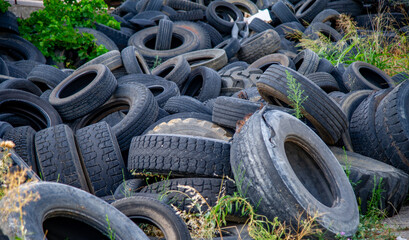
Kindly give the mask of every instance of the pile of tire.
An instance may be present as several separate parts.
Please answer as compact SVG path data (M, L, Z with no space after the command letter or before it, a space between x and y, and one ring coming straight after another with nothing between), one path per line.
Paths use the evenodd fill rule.
M335 66L309 49L298 49L295 33L307 38L316 38L319 31L335 42L342 38L342 33L334 28L340 13L346 13L359 18L363 11L362 3L354 0L260 1L238 0L192 2L185 0L128 0L113 11L112 16L121 23L121 31L97 23L95 29L79 28L79 32L89 32L97 38L96 43L108 47L109 52L83 64L75 70L55 68L32 44L18 36L18 30L14 15L0 16L0 20L7 18L0 34L0 138L17 144L11 156L16 167L31 169L28 176L43 181L25 184L23 188L40 193L40 200L24 206L24 221L32 239L43 238L47 229L47 239L75 238L86 239L106 236L106 229L112 228L119 239L146 239L145 234L136 226L145 223L156 225L167 239L190 239L189 229L174 209L199 213L216 204L219 197L239 192L251 201L260 214L291 223L318 215L317 222L329 239L343 231L347 237L355 234L359 221L357 198L364 214L368 209L367 202L372 199L372 190L381 184L382 190L379 205L390 217L400 210L409 188L409 121L409 82L405 81L409 76L402 73L392 78L374 66L358 61L348 66ZM10 237L21 234L14 222L20 215L0 213L0 233ZM294 86L288 83L288 77L295 78L303 102L301 112L304 116L300 121L294 117L293 103L289 97ZM255 17L248 25L243 17L256 14L260 9L267 9L271 19L269 23ZM191 201L200 194L207 202L199 210ZM5 204L19 192L11 192L0 201L0 205ZM241 222L244 218L233 211L229 221ZM353 188L343 170L348 169Z

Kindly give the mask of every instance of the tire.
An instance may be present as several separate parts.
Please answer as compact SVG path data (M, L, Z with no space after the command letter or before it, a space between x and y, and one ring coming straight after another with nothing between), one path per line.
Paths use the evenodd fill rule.
M340 1L328 2L327 7L327 9L332 9L337 11L342 14L343 13L349 15L353 17L360 15L363 9L363 5L362 2L360 2L352 0L338 0Z
M117 85L117 81L114 76L107 67L101 64L88 66L76 71L64 80L54 88L49 97L49 101L65 120L72 120L84 116L97 108L110 98Z
M112 71L119 68L123 66L121 55L120 51L114 50L109 52L108 52L93 59L80 66L77 70L82 69L91 65L100 64L105 65L111 71Z
M349 167L350 173L349 177L351 182L355 183L353 187L357 199L361 204L361 214L366 214L368 208L367 203L372 199L373 190L379 187L381 183L381 189L380 210L386 210L386 215L390 217L398 213L402 206L409 186L409 176L404 172L389 165L356 153L345 151L342 149L334 147L330 147L330 149L341 165L345 168ZM347 162L344 161L346 157Z
M370 64L363 62L357 61L349 65L343 75L343 79L344 83L348 90L352 90L369 89L376 90L385 89L390 87L394 87L393 80L381 70L374 66Z
M9 72L8 67L6 63L0 55L0 74L3 75L8 76L9 74Z
M32 82L34 83L38 83L41 85L46 85L51 89L55 88L58 84L68 77L68 74L67 74L56 68L48 65L36 65L28 75L27 79Z
M9 89L4 90L0 90L0 113L9 113L14 114L19 117L27 121L32 128L37 131L62 123L61 117L55 109L46 101L37 96L27 92L19 90ZM8 122L15 127L19 126L17 123L13 122Z
M96 30L100 31L101 32L110 38L117 46L120 52L121 51L127 47L129 38L130 38L130 35L125 34L125 33L109 27L102 24L96 23L95 24Z
M336 22L339 18L340 14L339 12L333 9L326 9L322 11L317 15L315 16L311 23L311 24L318 23L323 23L330 22L330 26L333 28L335 28L336 24Z
M223 38L219 31L214 28L214 27L209 24L205 23L201 21L199 21L195 23L199 24L205 31L206 31L211 38L210 39L213 47L218 45L219 44L225 40Z
M229 33L232 29L234 25L234 22L239 21L243 21L243 15L241 11L234 5L230 3L226 2L216 1L217 2L212 2L207 6L206 13L206 18L209 24L216 28L219 32L224 33ZM228 21L220 17L217 13L221 11L231 17L233 21Z
M191 71L190 66L186 59L183 57L178 56L173 58L169 59L158 66L152 70L152 75L155 75L176 83L179 88L180 88L187 79Z
M128 110L128 112L122 120L112 127L112 130L117 138L121 151L127 150L133 137L142 134L145 129L154 122L158 114L158 106L153 95L143 84L134 83L132 84L127 84L119 85L109 100L103 105L79 120L74 127L75 130L98 122L105 117L112 113L123 110Z
M13 127L13 126L7 122L1 121L0 122L0 138L3 138L4 134L14 128Z
M206 10L206 6L193 2L185 0L168 0L166 4L170 7L176 10L180 10L189 11L199 9L204 11Z
M241 48L241 45L238 39L236 38L229 38L214 47L216 49L221 49L225 50L227 58L227 59L231 60L230 59L234 58Z
M194 112L182 112L180 113L176 113L159 119L154 123L146 129L142 135L144 135L153 130L154 128L162 123L164 123L169 122L173 120L174 121L178 119L184 120L185 119L193 118L195 119L202 120L210 122L212 121L212 116L209 114Z
M227 64L228 61L226 53L223 49L204 49L186 53L181 55L183 57L187 60L192 70L201 66L203 66L211 68L217 71L218 70Z
M173 21L192 21L203 20L205 16L205 14L203 10L197 9L195 10L193 10L184 12L180 12L173 15L170 15L169 19ZM210 42L210 39L209 40Z
M261 69L264 73L270 65L275 64L279 64L286 67L290 68L295 69L295 66L293 61L287 56L283 54L279 53L274 53L260 58L248 66L248 68L256 68Z
M190 118L182 119L173 119L167 122L164 122L158 125L153 129L147 132L146 134L155 134L178 135L183 135L201 137L221 140L228 141L232 138L232 134L228 132L221 127L208 121L195 119L196 118Z
M36 153L37 164L39 172L45 181L55 181L76 187L89 192L89 187L81 165L80 159L78 155L73 132L67 125L61 124L36 132L34 141Z
M262 73L262 70L255 68L247 68L243 70L242 67L234 67L227 70L225 73L221 74L222 82L222 87L220 95L226 96L226 95L230 96L236 92L252 87L254 87L257 81L260 77Z
M409 165L407 164L409 156L409 122L406 120L409 118L408 107L409 81L405 81L397 86L389 93L382 100L377 108L375 115L376 135L381 141L381 145L387 158L392 164L394 166L408 173L409 171Z
M180 178L178 179L172 179L151 184L140 191L143 193L154 193L165 194L170 200L168 204L172 204L178 209L182 211L186 210L186 212L197 213L200 211L194 206L193 207L191 199L195 193L189 189L183 186L193 187L207 202L211 207L215 205L219 196L232 195L236 189L235 185L232 181L228 180L212 178ZM202 213L208 209L208 208L205 203L201 208ZM182 193L172 192L166 192L170 190L176 190Z
M29 126L23 126L21 127L11 128L7 131L5 133L2 137L3 140L10 140L16 145L14 149L15 153L22 158L27 165L35 172L38 173L35 156L34 142L34 138L36 131Z
M0 49L9 49L10 54L12 52L14 53L11 55L7 55L12 61L25 60L32 60L44 64L47 62L44 56L33 44L17 35L9 33L0 33Z
M231 3L234 5L242 12L243 16L247 14L249 15L253 15L257 13L258 13L259 9L255 3L252 2L254 1L248 0L227 0L225 1Z
M316 72L319 62L319 58L317 54L311 50L309 49L305 49L298 54L294 60L295 65L296 69L300 74L305 75Z
M114 198L117 199L127 198L133 196L137 193L144 187L147 185L145 179L130 179L122 182L116 189L114 193Z
M40 88L38 88L35 84L30 81L29 81L26 79L11 79L5 81L0 84L0 89L13 89L25 91L33 94L37 96L41 96L42 92Z
M199 43L198 38L193 32L181 27L174 26L172 37L178 39L181 43L180 45L174 48L167 50L158 51L154 49L153 39L156 37L158 31L158 27L152 27L141 30L136 33L130 37L128 44L136 47L145 59L149 67L152 67L157 59L161 59L161 61L165 61L170 58L189 52L199 49Z
M305 76L317 85L327 93L340 90L337 82L334 77L330 74L325 72L314 72L316 73L312 73L305 75Z
M169 20L164 19L160 19L158 27L159 26L156 38L155 45L155 50L169 50L171 47L171 43L173 31L173 22Z
M238 187L238 189L246 190L251 203L255 204L259 203L258 211L270 219L277 217L280 221L293 222L304 219L306 215L325 214L326 217L317 219L316 224L324 230L329 239L343 231L346 236L351 236L356 232L359 222L358 206L351 186L343 170L329 149L319 137L308 127L299 120L289 114L278 111L261 111L253 114L250 118L236 135L232 142L231 157L231 163L235 180L247 184Z
M106 122L100 122L80 129L75 132L78 149L78 153L81 159L84 169L85 175L88 180L89 188L91 193L99 197L108 195L113 193L115 190L128 175L126 167L122 158L118 143L114 134L109 126Z
M164 1L162 0L149 0L147 4L145 9L143 10L146 11L160 11L161 8Z
M314 18L316 16L322 11L324 10L327 5L328 1L329 0L307 0L306 2L302 4L295 14L298 19L302 21L307 21L305 22L310 23Z
M13 13L9 11L5 11L0 13L0 28L2 32L8 32L10 33L19 35L19 32L18 25L16 17Z
M24 160L12 149L8 152L10 153L10 158L12 162L8 172L12 173L16 171L25 171L25 175L27 177L23 180L24 182L23 183L29 182L30 180L33 181L41 181L40 177L37 174L37 173L32 170L32 168L28 166ZM0 157L4 157L3 156L2 156L4 152L0 153ZM1 228L0 226L0 230L1 232ZM7 240L10 238L6 238Z
M211 115L211 113L209 109L205 107L203 103L196 99L188 96L177 96L169 99L166 103L163 109L171 114L186 112L194 112L207 114Z
M145 60L142 55L138 52L134 46L130 46L125 48L121 51L121 57L125 68L127 73L130 74L135 74L140 73L149 74L151 73L149 68Z
M184 84L183 88L181 91L182 95L190 96L195 98L202 102L217 97L220 93L221 83L221 79L216 71L210 68L201 66L193 70L189 75L188 80Z
M176 96L180 96L179 88L177 86L174 82L168 81L160 77L152 75L142 74L131 74L118 79L118 84L135 83L140 83L145 85L152 93L154 97L157 102L159 107L163 107L169 98Z
M343 36L336 30L330 26L324 23L319 22L315 22L315 23L310 24L306 29L303 34L303 38L309 39L316 40L320 39L320 36L327 38L330 42L335 43L343 39Z
M112 51L115 50L119 51L118 47L117 46L113 40L103 33L97 30L90 28L75 28L77 29L79 33L87 33L93 35L95 39L95 42L98 46L103 45L108 51Z
M238 58L250 64L252 63L261 57L271 54L279 50L280 46L280 38L277 32L271 29L257 34L249 38L241 43L242 47L238 53Z
M273 26L272 26L268 23L259 18L255 17L248 25L249 29L257 33L259 33L269 29L274 29Z
M142 224L147 224L156 226L161 232L164 235L165 239L184 240L189 240L191 239L189 231L183 219L169 206L155 199L141 195L142 196L135 196L115 201L111 205L115 207L135 223L135 225Z
M330 62L326 59L325 58L321 58L319 61L319 62L316 72L324 72L331 73L334 69L334 67L331 62ZM335 77L334 78L335 80ZM338 81L337 82L338 84Z
M184 21L178 21L174 23L176 24L175 25L179 27L184 28L191 31L198 37L199 41L199 46L198 50L201 49L210 49L212 45L211 44L211 38L210 36L202 26L194 22Z
M386 89L376 92L372 92L366 99L362 101L353 113L350 121L350 125L349 130L354 151L365 156L381 161L385 161L385 163L390 164L390 162L386 161L387 159L380 144L380 139L378 139L376 135L375 122L375 115L376 109L380 102L392 89Z
M292 40L296 40L294 36L301 36L304 31L305 31L305 28L301 23L294 21L290 22L283 23L275 27L275 31L281 36L285 37L285 38L294 41Z
M230 97L218 97L215 102L213 110L212 119L213 122L222 126L228 127L232 129L236 129L237 125L241 125L237 121L243 120L245 121L249 116L258 110L259 110L264 106L260 103L252 102L248 100ZM272 105L268 105L267 108L269 110L279 110L288 112L292 112L291 109L281 107Z
M112 206L100 199L85 192L63 184L52 183L48 182L35 182L22 185L19 190L25 193L32 192L40 197L35 201L30 201L22 207L25 214L21 217L25 228L31 234L25 238L28 240L41 239L45 238L44 230L48 239L63 239L66 237L70 239L90 239L95 238L102 239L107 238L107 229L111 230L115 233L116 239L134 239L149 240L146 236L134 223ZM0 227L4 234L11 238L17 236L22 238L20 230L13 222L21 220L19 213L13 213L7 216L2 214ZM1 200L2 206L16 197L17 192L13 191ZM109 222L104 220L109 218Z
M354 112L358 107L372 92L371 90L356 90L358 91L353 91L347 94L344 94L339 103L340 106L342 110L345 114L347 117L349 123L351 119Z
M279 19L281 23L294 22L299 22L298 20L292 11L288 8L286 4L280 1L277 1L271 8L271 12Z
M274 97L277 98L287 104L291 104L287 96L288 94L287 76L285 70L287 70L301 85L300 89L303 89L302 98L308 96L304 102L301 111L306 118L313 124L321 138L328 144L335 144L341 136L341 134L347 130L347 119L345 115L339 107L333 100L329 98L327 94L315 84L294 70L277 65L271 65L260 78L257 84L257 88L260 94L267 102L272 103Z
M392 79L396 85L397 85L408 79L409 79L409 73L405 72L401 72L397 74L393 76L392 75Z

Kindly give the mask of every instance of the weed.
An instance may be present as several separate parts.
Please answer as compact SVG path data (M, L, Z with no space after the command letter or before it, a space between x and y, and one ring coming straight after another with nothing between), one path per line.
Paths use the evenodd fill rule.
M149 172L144 169L142 172L132 171L131 172L132 175L139 177L144 177L145 179L146 184L148 185L153 182L157 182L164 181L169 179L171 174L171 171L169 172L167 176L160 174Z
M158 55L156 55L154 64L153 65L151 69L152 71L154 69L161 64L162 60Z
M0 12L3 13L4 13L9 10L7 9L11 6L10 3L4 0L0 0Z
M301 85L292 75L288 70L285 70L286 74L288 90L287 89L288 98L291 103L290 105L294 108L295 111L294 116L300 120L303 116L302 112L304 108L302 105L303 104L305 100L307 100L308 96L303 96L304 90L301 89Z
M107 230L108 236L110 240L115 240L116 236L115 232L114 231L111 226L111 224L107 213L106 216L106 220L108 227L107 225Z

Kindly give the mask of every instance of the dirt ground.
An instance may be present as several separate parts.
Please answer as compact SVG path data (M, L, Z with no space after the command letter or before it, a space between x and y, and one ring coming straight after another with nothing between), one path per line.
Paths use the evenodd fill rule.
M393 229L393 231L397 237L397 240L409 240L409 206L403 206L398 215L396 215L390 218L385 219L384 222L386 224L391 228Z

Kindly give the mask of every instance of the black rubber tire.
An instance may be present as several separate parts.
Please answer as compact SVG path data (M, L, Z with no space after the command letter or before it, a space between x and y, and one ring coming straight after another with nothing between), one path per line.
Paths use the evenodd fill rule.
M159 22L157 35L156 36L155 46L154 50L168 50L171 48L171 44L173 31L173 22L169 20L163 19L162 18Z
M64 80L54 88L49 97L49 102L51 103L64 119L69 120L75 119L84 116L97 108L110 98L117 85L117 81L109 69L105 65L99 64L88 66L76 71Z
M234 58L241 48L241 45L238 39L236 38L229 38L220 43L213 48L217 49L221 49L225 50L227 58L227 59L231 60L230 59Z
M397 85L408 79L409 79L409 73L405 72L401 72L391 77L395 84Z
M127 198L115 201L111 205L115 207L136 224L146 224L153 225L158 228L166 239L183 240L190 240L191 238L190 233L183 219L176 213L174 209L158 200L147 196L141 195Z
M271 12L279 19L281 23L294 22L299 22L295 15L294 14L288 7L286 4L280 1L277 1L271 8Z
M167 176L180 177L217 177L222 178L226 176L232 177L232 174L229 161L230 155L230 144L225 141L209 138L183 135L153 134L138 136L133 139L129 150L128 169L130 171L140 173L146 171L156 174Z
M9 77L5 79L17 78L21 78L25 79L27 78L27 74L23 71L18 68L19 67L14 66L12 62L6 62L9 73Z
M370 90L358 90L356 91L352 91L348 94L344 94L341 98L339 104L342 110L345 114L347 117L349 123L351 119L354 112L363 100L364 100L373 92Z
M117 138L121 151L127 150L133 137L142 134L145 129L154 122L158 114L158 105L154 98L153 94L149 91L147 87L142 84L136 83L128 84L119 85L110 99L101 106L79 120L74 127L75 130L98 122L110 114L122 110L128 110L127 114L122 120L112 127L112 129Z
M40 88L38 88L35 84L30 81L29 81L26 79L10 79L0 83L0 89L15 89L25 91L33 94L37 96L41 96L42 92Z
M185 186L194 188L206 201L212 208L216 203L219 196L232 195L236 191L236 187L232 181L224 179L208 178L180 178L178 179L172 179L151 184L140 191L143 193L152 193L165 194L170 200L167 204L173 204L178 209L182 211L186 210L186 212L197 213L198 209L194 206L193 207L191 198L196 194L192 190L184 187ZM206 211L208 208L206 204L201 207L201 211ZM170 190L175 190L179 192L166 192Z
M176 83L179 88L180 88L187 79L191 71L190 66L186 59L182 56L179 56L169 59L158 66L152 70L152 75L155 75Z
M61 117L55 109L45 100L37 96L27 92L19 90L9 89L4 90L0 90L0 113L10 113L22 118L27 121L32 128L37 131L49 127L62 123ZM15 127L19 126L17 123L13 122L8 122Z
M1 32L0 35L0 49L8 49L6 54L12 61L25 60L32 60L44 64L47 62L43 54L31 43L15 34ZM8 59L3 59L6 60Z
M316 40L320 39L320 35L321 35L330 41L330 42L335 43L343 39L343 36L336 30L330 26L324 23L320 22L316 22L311 24L307 27L303 33L303 38L309 39Z
M283 23L274 28L276 31L280 36L284 36L286 39L291 40L291 41L296 40L294 36L302 36L302 34L305 30L305 28L301 23L295 21Z
M177 96L169 99L166 103L163 109L171 114L186 112L194 112L207 114L211 115L211 112L203 103L196 99L188 96Z
M120 52L121 51L126 47L127 47L129 38L130 38L130 35L125 34L125 33L115 29L109 27L102 24L96 23L95 24L96 30L97 30L103 33L107 36L112 40L114 41L114 42L117 46Z
M298 19L302 21L307 21L305 22L310 23L314 18L316 16L322 11L324 10L327 5L328 1L329 0L307 0L306 2L302 4L295 14Z
M205 16L205 14L203 10L197 9L195 10L194 10L183 12L179 12L173 15L170 15L169 19L173 21L192 21L203 20Z
M339 12L333 9L325 9L315 16L311 23L311 24L319 22L320 23L324 23L329 22L331 27L334 28L336 27L336 22L339 18L340 14Z
M93 59L80 66L77 70L82 69L91 65L100 64L105 65L111 71L112 71L119 68L123 66L123 64L120 52L116 50L112 50Z
M21 157L24 161L34 172L38 173L37 168L35 156L34 142L34 138L36 131L29 126L20 126L22 127L11 128L7 131L5 133L2 137L3 140L8 140L12 141L15 145L14 150L16 154Z
M337 1L332 1L327 3L327 9L332 9L337 11L342 14L343 13L349 15L353 17L360 15L364 8L362 2L357 1L353 0L339 0Z
M254 1L248 0L227 0L225 1L231 3L234 5L242 12L243 16L246 15L253 15L258 13L259 9L255 3L252 2Z
M0 55L0 74L3 75L8 76L9 74L9 72L8 67L6 63Z
M199 21L195 23L199 24L206 32L207 32L210 37L211 35L211 42L213 47L219 44L225 40L223 38L219 31L214 28L214 27L209 24L202 22L203 21Z
M191 70L193 70L199 66L203 66L211 68L217 71L218 70L227 64L228 61L226 53L223 49L218 49L212 48L214 49L207 49L199 50L182 54L181 56L185 57L185 58L188 62L190 64Z
M337 82L334 77L330 74L326 72L315 72L305 75L305 76L317 85L327 93L334 91L338 91L340 90Z
M392 89L385 89L375 92L371 93L366 99L362 101L353 113L350 122L349 131L354 151L365 156L381 161L385 161L385 163L391 164L387 159L380 144L381 139L378 139L376 134L375 123L375 115L376 109L380 102Z
M394 83L392 79L384 72L378 68L370 64L360 61L356 61L349 65L343 75L343 79L344 83L348 90L352 90L369 89L376 90L385 89L390 87L394 87Z
M38 176L36 172L34 172L30 166L28 166L26 162L12 149L9 150L10 156L10 158L12 162L8 172L12 173L16 171L26 171L25 176L27 177L23 180L22 184L23 183L29 182L29 180L37 181L41 181L40 177ZM2 158L3 157L4 151L0 153L0 157ZM1 231L1 226L0 229Z
M380 210L386 210L386 216L390 217L398 213L402 206L407 194L407 190L409 186L409 176L404 172L389 165L353 152L345 151L342 148L330 147L330 149L343 167L350 170L349 180L354 183L353 187L357 200L361 203L360 208L360 214L366 214L368 201L372 199L373 190L379 187L379 182L381 185L381 189Z
M295 224L309 215L320 214L325 214L326 218L318 218L315 223L323 229L328 238L332 238L342 230L346 236L351 236L356 232L359 222L359 216L358 207L353 190L342 168L327 146L311 129L299 120L289 114L278 111L260 111L253 114L233 139L231 153L231 163L235 180L246 184L238 186L239 191L246 191L251 203L258 204L258 211L270 219L277 217L281 221Z
M66 185L48 182L35 182L22 185L19 190L25 193L29 193L38 194L39 198L37 201L30 201L22 207L25 214L21 216L16 211L9 215L1 215L0 220L0 228L4 234L11 238L18 237L23 238L19 229L15 225L15 221L24 221L24 226L30 234L26 239L45 239L45 231L48 239L62 239L66 238L73 239L108 239L107 228L115 233L115 239L133 239L148 240L149 238L130 220L124 215L112 206L100 199L90 194ZM16 197L18 191L11 191L8 195L1 200L2 206Z
M172 120L180 119L182 120L190 118L212 122L212 116L209 114L194 112L182 112L180 113L176 113L159 119L145 130L143 134L140 135L144 135L153 130L154 128L162 123L168 122Z
M113 196L114 196L115 199L119 199L126 198L133 196L137 193L144 187L147 185L147 181L144 179L130 179L122 182L116 189Z
M321 138L328 144L335 144L341 136L341 134L347 130L347 118L338 105L321 89L315 84L299 73L291 69L278 65L271 65L260 78L257 84L257 88L260 94L267 102L272 103L274 97L287 104L291 104L288 95L289 88L287 84L286 69L300 84L300 89L304 90L302 94L302 98L308 96L304 102L301 111L305 117L309 120L316 129Z
M173 119L167 122L163 122L157 125L151 130L145 134L155 134L178 135L183 135L201 137L221 140L228 141L232 138L232 134L221 127L209 121L201 120L193 118L188 118L182 119Z
M8 32L10 33L19 35L19 31L18 26L17 19L14 13L10 11L6 11L4 12L0 12L0 28L2 32Z
M220 75L222 79L222 84L221 95L225 94L230 91L230 95L243 89L254 87L257 81L260 77L263 72L260 69L247 67L249 68L244 69L241 66L235 67L229 69Z
M252 30L257 33L259 33L269 29L275 29L270 24L264 21L259 18L255 17L248 26L250 30Z
M163 62L172 57L178 56L178 55L196 50L199 48L199 44L198 38L195 33L182 27L174 26L172 38L177 38L182 43L178 46L167 50L158 51L154 49L153 39L155 39L158 31L158 26L144 29L139 31L130 37L128 44L135 46L145 59L148 65L148 66L152 67L157 59L159 59Z
M262 103L252 102L251 101L238 98L228 97L218 97L214 104L212 117L212 121L222 126L228 127L232 129L236 129L239 120L244 120L252 114L263 107ZM288 112L294 112L290 109L272 105L268 105L266 110L278 110Z
M217 97L220 93L221 83L221 79L217 72L210 68L201 66L193 70L189 75L188 80L184 83L183 88L181 91L182 95L190 96L195 98L202 102Z
M317 54L311 50L309 49L305 49L298 54L294 60L295 65L297 70L300 74L305 75L316 72L319 62L319 58Z
M293 61L287 56L283 54L279 53L273 53L275 54L270 54L260 58L248 66L248 68L256 68L260 69L264 72L270 65L275 64L279 64L286 67L290 68L295 69L295 65Z
M95 39L95 43L99 46L100 45L106 46L104 47L110 51L115 50L119 50L117 46L113 40L103 33L97 30L90 28L75 28L77 29L79 33L87 33L93 35Z
M193 32L198 38L199 44L199 48L197 49L210 49L212 45L211 44L211 38L210 36L204 28L200 25L194 22L188 21L177 21L176 23L175 21L175 26L177 26Z
M38 83L41 85L46 84L50 89L54 88L66 78L68 77L68 74L54 67L47 65L42 65L42 64L34 67L30 73L28 75L27 79L34 83Z
M229 63L225 66L219 70L218 71L219 75L223 75L225 73L229 70L236 67L240 67L240 70L244 70L248 68L249 66L249 64L243 61L234 61L236 62Z
M162 0L149 0L144 10L145 11L160 11L160 10L162 6L164 1Z
M143 57L137 50L134 46L128 46L121 51L121 55L122 61L127 73L130 74L135 74L139 73L150 74L150 70L144 58Z
M166 5L176 10L180 10L189 11L199 9L204 11L205 9L206 11L206 6L191 1L185 0L167 0Z
M331 62L324 58L321 58L319 61L318 68L317 66L316 72L324 72L331 73L334 69L334 67ZM335 80L335 77L334 78ZM338 84L338 81L337 82Z
M230 33L236 21L243 21L243 15L241 11L234 5L230 3L221 1L215 1L210 3L207 7L206 12L206 18L209 24L216 28L219 32L224 33ZM232 21L228 20L226 20L218 15L219 12L222 12L230 17L231 17Z
M270 29L263 32L257 34L249 38L240 44L242 45L240 50L238 53L238 58L241 60L246 62L250 64L262 57L273 53L280 49L280 42L281 40L278 34L275 30Z
M180 96L180 92L178 87L174 82L168 81L163 78L154 75L140 74L131 74L118 79L118 84L135 83L140 83L145 85L152 93L154 97L157 102L159 107L163 107L169 98L176 96Z
M409 123L407 120L409 116L408 108L409 104L408 98L409 92L409 81L404 81L404 82L395 87L380 103L375 114L376 135L381 141L381 145L387 158L392 164L394 166L408 173L409 169L408 158L409 160Z
M6 132L11 130L12 128L13 130L13 126L7 122L1 121L0 122L0 138L4 138L3 137Z
M61 124L36 132L34 141L35 147L38 170L43 180L48 181L53 181L73 186L89 192L89 188L77 150L73 132L67 125Z

